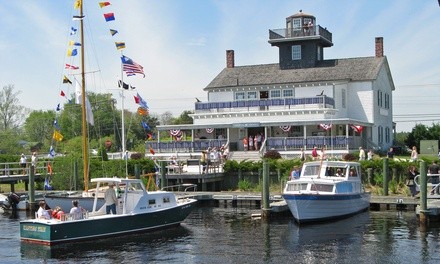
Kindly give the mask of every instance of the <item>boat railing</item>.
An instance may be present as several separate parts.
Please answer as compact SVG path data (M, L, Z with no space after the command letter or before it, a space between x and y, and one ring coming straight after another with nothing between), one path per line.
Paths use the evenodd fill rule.
M427 174L427 186L428 192L429 190L431 194L438 194L440 189L440 174ZM414 181L415 185L420 188L420 175L416 175L418 176L415 176Z
M192 191L193 192L197 191L197 185L195 184L179 184L177 185L172 185L163 187L161 190L166 191L184 192Z

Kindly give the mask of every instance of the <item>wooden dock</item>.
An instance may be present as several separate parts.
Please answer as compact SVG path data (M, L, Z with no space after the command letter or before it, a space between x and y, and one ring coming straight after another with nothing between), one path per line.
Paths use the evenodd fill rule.
M257 193L235 192L187 192L185 193L178 193L179 196L191 197L201 201L216 201L226 205L231 204L232 206L247 205L245 204L258 206L261 205L262 198L261 194ZM391 210L398 210L415 211L420 202L418 197L398 196L380 196L372 195L370 202L370 210L378 211ZM276 194L269 197L272 212L283 212L288 210L287 205L281 195L282 194ZM440 196L431 195L428 200L428 209L430 204L439 204L438 209L440 212Z

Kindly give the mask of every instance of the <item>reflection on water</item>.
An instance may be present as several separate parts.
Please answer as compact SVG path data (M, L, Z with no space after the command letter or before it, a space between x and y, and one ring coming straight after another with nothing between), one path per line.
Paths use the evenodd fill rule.
M180 227L157 231L147 234L131 235L90 242L74 243L50 247L19 242L19 220L25 218L24 213L19 212L19 219L11 219L8 214L0 214L0 226L2 233L0 240L0 263L90 263L162 263L357 263L440 263L440 252L438 248L440 227L432 225L425 229L420 229L414 212L398 212L394 211L366 212L340 221L310 225L297 225L291 216L277 218L268 222L252 219L250 214L260 212L255 208L200 207L195 209Z

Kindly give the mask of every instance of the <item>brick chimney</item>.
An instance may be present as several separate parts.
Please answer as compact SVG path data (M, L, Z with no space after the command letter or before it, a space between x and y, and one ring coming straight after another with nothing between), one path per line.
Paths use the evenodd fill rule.
M227 68L234 68L235 65L234 50L226 50L226 64Z
M375 40L375 55L377 58L382 57L384 56L383 43L383 37L376 37Z

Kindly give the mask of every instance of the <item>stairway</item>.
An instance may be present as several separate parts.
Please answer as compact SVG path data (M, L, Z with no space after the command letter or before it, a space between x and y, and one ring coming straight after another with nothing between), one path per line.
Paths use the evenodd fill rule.
M231 151L229 155L229 159L232 160L238 161L239 162L244 160L253 161L259 161L261 160L260 153L257 151Z

